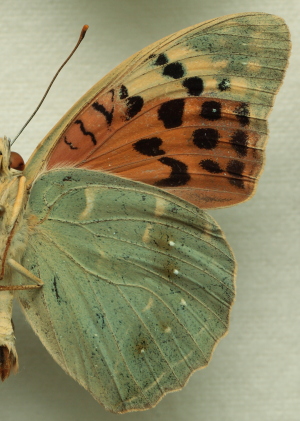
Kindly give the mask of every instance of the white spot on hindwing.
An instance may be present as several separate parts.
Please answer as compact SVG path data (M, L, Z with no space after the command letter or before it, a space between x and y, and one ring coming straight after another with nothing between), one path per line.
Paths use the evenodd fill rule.
M175 242L174 242L170 240L168 243L171 247L174 247L175 246Z
M90 215L93 210L95 202L95 198L96 190L91 188L87 188L83 191L85 192L86 204L85 208L81 213L79 216L79 219L82 220L87 219Z
M183 299L181 299L180 303L182 306L186 306L187 304L185 300Z
M177 275L179 274L179 271L176 269L174 269L173 272L176 276Z
M167 207L168 203L167 201L159 197L157 197L156 200L156 205L154 213L155 213L155 216L162 216L165 212L165 208Z
M152 229L152 225L151 224L147 224L146 228L145 229L144 233L142 237L142 241L147 244L148 243L149 243L151 239L150 236L150 230Z
M164 330L165 333L170 333L172 329L171 328L170 326L167 326Z
M142 310L142 312L144 312L150 310L153 305L153 299L154 298L150 297L147 304Z

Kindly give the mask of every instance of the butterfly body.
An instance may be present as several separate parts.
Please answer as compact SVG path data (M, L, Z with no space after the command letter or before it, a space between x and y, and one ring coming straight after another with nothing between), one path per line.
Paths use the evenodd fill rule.
M9 287L13 284L11 267L7 263L11 258L20 260L22 254L26 243L23 230L19 229L18 234L14 236L13 231L23 220L21 212L26 201L25 187L25 179L19 171L9 168L10 158L10 145L8 139L0 139L1 161L1 179L0 188L1 202L0 211L1 227L0 246L1 278L1 288ZM0 353L1 357L0 374L0 378L3 380L8 377L11 370L16 371L18 367L18 362L17 353L15 347L15 340L11 318L13 297L12 291L0 291L0 308L1 312L0 325Z
M192 372L207 365L215 345L227 330L230 311L234 298L235 263L232 252L216 222L201 209L232 205L248 199L254 192L263 164L267 127L266 119L284 74L290 47L288 30L281 18L261 13L246 13L223 17L186 29L157 42L129 58L93 87L62 119L39 145L22 173L9 168L9 144L4 140L0 145L2 156L0 205L4 206L10 219L2 231L2 248L3 286L0 311L6 321L0 330L0 349L2 353L2 379L17 365L11 318L12 289L17 289L20 302L33 328L55 360L109 410L115 412L147 409L155 405L167 392L182 388ZM9 340L5 339L5 328L9 330Z

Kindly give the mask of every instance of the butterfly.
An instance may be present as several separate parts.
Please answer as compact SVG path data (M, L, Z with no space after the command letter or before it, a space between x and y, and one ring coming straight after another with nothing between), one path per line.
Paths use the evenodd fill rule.
M289 31L282 18L263 13L242 13L214 19L178 32L152 44L129 58L112 71L83 96L40 143L23 170L22 163L12 159L9 140L0 139L0 219L1 223L0 346L0 375L3 380L18 367L11 313L13 297L17 296L32 327L57 363L110 411L118 413L151 408L168 392L182 388L194 371L207 365L216 344L227 331L230 311L235 295L235 262L232 252L216 222L202 209L235 205L253 196L263 164L267 130L266 120L284 75L290 50Z

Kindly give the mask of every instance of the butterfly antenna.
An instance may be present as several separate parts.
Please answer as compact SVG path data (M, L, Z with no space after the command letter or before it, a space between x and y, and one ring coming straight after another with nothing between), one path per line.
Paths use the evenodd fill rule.
M30 117L26 122L15 138L12 140L11 145L13 144L23 131L35 115L41 106L45 99L55 80L62 69L70 59L77 49L82 41L89 27L88 25L84 25L82 29L78 40L73 50L59 68L58 70L51 81L40 102Z

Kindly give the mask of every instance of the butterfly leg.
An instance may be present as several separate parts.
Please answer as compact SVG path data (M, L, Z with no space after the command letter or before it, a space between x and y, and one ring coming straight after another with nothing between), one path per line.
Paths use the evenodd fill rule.
M22 176L19 179L18 191L15 200L11 217L11 226L15 225L16 220L18 217L22 208L24 201L24 197L26 190L26 177Z
M12 285L0 286L0 291L13 290L17 290L34 289L39 288L43 286L43 284L42 280L37 277L19 263L13 259L11 257L7 262L8 265L19 273L35 283L35 285Z

